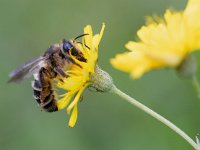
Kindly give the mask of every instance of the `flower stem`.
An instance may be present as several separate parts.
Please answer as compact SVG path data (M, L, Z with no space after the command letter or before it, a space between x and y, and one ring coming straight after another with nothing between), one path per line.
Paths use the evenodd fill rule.
M197 75L193 75L192 78L192 82L197 92L198 96L199 100L200 98L200 85L196 76Z
M188 135L179 128L176 126L171 122L157 113L152 110L146 106L134 99L120 90L115 86L114 85L111 91L113 93L128 101L130 103L143 111L155 118L159 121L161 122L170 128L178 134L184 139L196 150L200 150L200 148Z

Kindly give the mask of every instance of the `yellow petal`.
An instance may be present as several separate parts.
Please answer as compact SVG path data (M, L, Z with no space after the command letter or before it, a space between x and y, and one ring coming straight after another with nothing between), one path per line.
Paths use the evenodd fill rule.
M93 38L93 46L95 50L98 50L98 47L104 32L105 26L105 25L103 22L102 27L100 33L95 35Z
M89 34L85 36L84 36L83 40L85 40L85 44L89 47L92 48L92 40L93 36L92 27L89 25L87 25L84 29L84 34Z
M71 128L73 128L76 123L78 114L78 104L76 104L73 109L72 113L69 120L68 126Z
M64 80L63 78L64 84L61 82L62 83L58 83L58 87L66 90L67 91L72 91L78 89L82 86L85 81L85 77L83 76L75 76L75 75L68 78L64 78ZM65 84L66 83L68 84Z
M163 62L161 62L146 55L143 51L135 50L135 51L123 53L124 54L119 54L113 59L111 59L111 63L113 66L114 67L122 71L129 72L130 72L132 77L135 79L141 77L144 73L149 71L149 70L161 67L163 64Z
M194 14L195 16L200 14L197 13L200 11L199 9L200 7L200 1L198 0L188 0L188 3L186 8L184 12L185 15L188 16L188 20L191 16L192 18ZM199 20L192 20L190 21L194 21L194 22Z
M59 111L60 110L66 107L68 104L70 100L74 93L73 92L70 92L66 93L63 97L62 99L61 97L61 99L57 101L57 105Z
M151 45L140 42L134 42L130 41L125 45L127 49L128 49L134 52L133 54L128 57L132 57L132 61L134 61L134 59L138 59L143 58L144 60L148 59L150 61L156 61L158 64L158 62L162 65L170 66L173 67L178 65L182 60L183 56L185 56L185 53L181 53L181 52L177 50L178 51L170 51L170 48L166 46L162 46L158 47L154 45L155 46L149 46ZM133 56L136 55L138 56ZM143 61L142 59L141 61Z
M77 104L81 95L84 90L88 85L87 83L85 86L81 87L78 91L78 92L75 97L74 99L70 104L67 109L67 112L70 113L71 109Z
M189 52L191 52L197 49L199 49L200 45L200 18L199 20L200 14L200 1L198 0L188 0L188 3L185 11L184 12L184 20L188 30L187 34L188 46Z

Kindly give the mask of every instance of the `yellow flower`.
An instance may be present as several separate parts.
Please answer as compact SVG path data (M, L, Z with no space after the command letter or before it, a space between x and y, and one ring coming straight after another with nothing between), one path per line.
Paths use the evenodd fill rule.
M144 73L154 69L166 67L170 67L174 68L178 67L191 52L196 50L200 48L200 0L188 0L188 3L184 11L180 12L173 12L169 10L165 11L164 18L158 18L160 19L151 18L148 23L148 24L140 28L137 34L139 38L139 41L129 41L125 46L129 51L122 54L118 54L115 58L111 59L111 63L114 67L118 69L126 72L130 72L133 78L137 78L141 77Z
M65 72L68 77L66 78L62 78L62 81L58 81L58 83L57 84L59 88L66 90L65 94L61 95L61 99L57 101L57 105L59 110L65 108L67 105L67 110L68 114L71 114L68 125L73 128L77 120L78 112L78 103L81 96L85 88L92 84L90 77L95 71L98 55L98 46L102 37L105 26L103 23L101 30L99 34L93 35L91 26L87 25L84 29L84 34L89 34L85 36L84 35L82 42L84 44L75 43L78 48L82 53L85 60L86 58L86 62L80 61L74 56L71 53L70 56L76 63L72 64L72 65L69 70L65 71Z

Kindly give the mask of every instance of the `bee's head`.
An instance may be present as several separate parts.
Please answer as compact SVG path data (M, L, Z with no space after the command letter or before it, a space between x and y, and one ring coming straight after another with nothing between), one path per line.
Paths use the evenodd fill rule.
M74 47L72 42L65 39L64 38L63 43L61 50L64 55L69 54L69 51L74 48Z
M72 55L77 56L80 52L80 51L76 46L77 43L83 44L81 42L77 41L76 40L81 37L88 35L90 34L83 34L78 36L72 40L69 40L63 39L61 49L61 51L65 56L70 54L69 53L71 50ZM89 49L90 49L86 44L85 46Z

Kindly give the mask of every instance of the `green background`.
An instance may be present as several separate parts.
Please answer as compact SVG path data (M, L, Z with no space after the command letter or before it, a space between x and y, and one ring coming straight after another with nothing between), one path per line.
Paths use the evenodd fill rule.
M187 0L117 0L103 0L99 1L85 0L81 1L53 0L14 0L10 1L6 0L0 0L0 65L1 69L0 82L0 150L53 150L57 149L62 150L66 149L71 150L176 150L192 150L192 147L176 134L159 122L131 105L122 99L114 95L107 93L97 93L86 90L84 93L84 99L79 106L79 110L78 121L74 129L67 128L68 117L65 110L54 113L49 113L41 112L32 96L31 79L26 80L19 84L7 84L8 76L9 72L23 63L42 54L51 44L59 42L63 38L69 39L81 34L85 25L91 24L96 34L100 30L102 22L105 22L106 28L99 49L99 65L105 70L109 72L117 86L125 92L164 116L173 122L187 133L193 138L200 132L200 122L199 118L200 110L200 102L190 80L178 77L175 71L171 69L162 69L145 74L140 80L131 80L129 74L116 70L110 65L109 60L117 54L125 50L124 45L127 41L136 39L136 32L144 23L145 16L155 14L162 15L166 8L172 8L178 10L184 9ZM195 52L195 56L200 58L199 52Z

